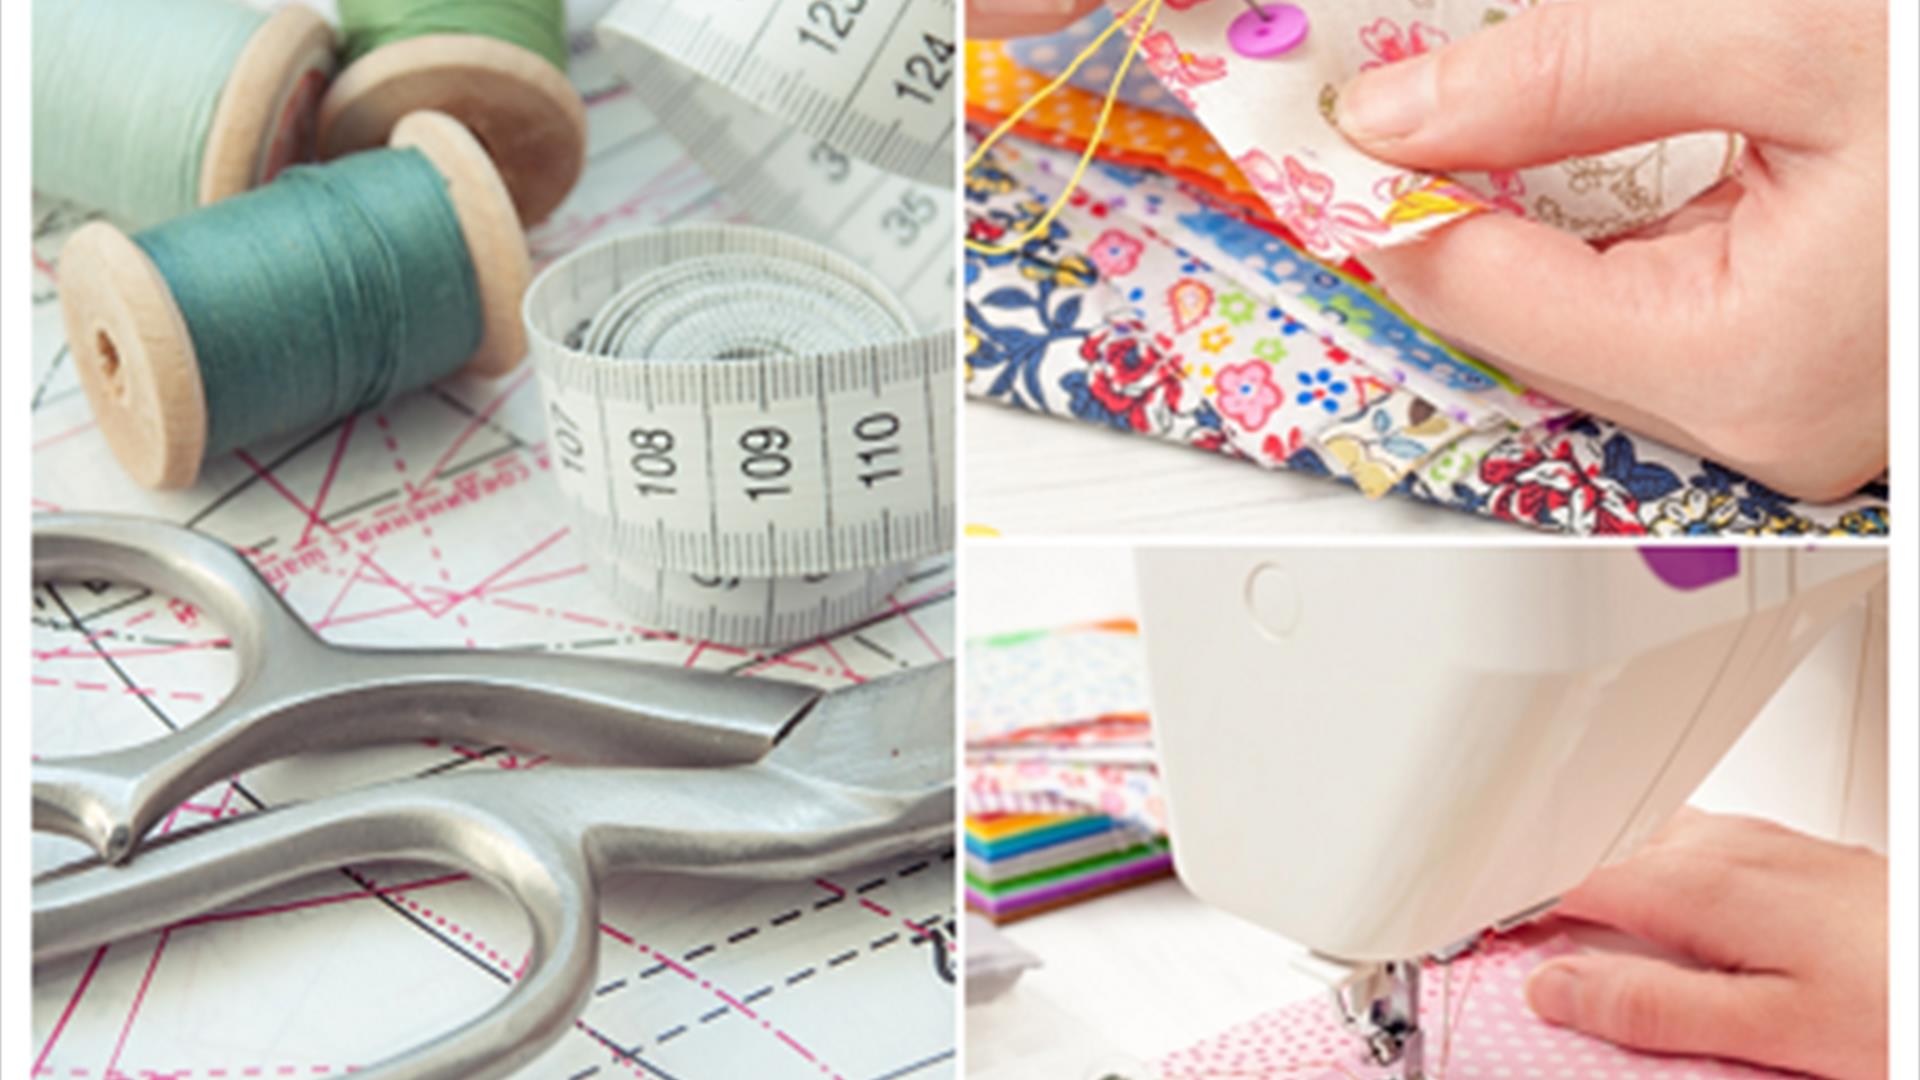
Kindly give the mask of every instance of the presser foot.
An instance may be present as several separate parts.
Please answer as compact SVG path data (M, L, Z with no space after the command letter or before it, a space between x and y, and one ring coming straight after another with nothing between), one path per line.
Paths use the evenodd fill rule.
M1425 1080L1424 1033L1419 1023L1420 967L1419 960L1383 962L1364 966L1335 988L1335 998L1344 1023L1363 1040L1374 1063L1397 1070L1397 1080Z

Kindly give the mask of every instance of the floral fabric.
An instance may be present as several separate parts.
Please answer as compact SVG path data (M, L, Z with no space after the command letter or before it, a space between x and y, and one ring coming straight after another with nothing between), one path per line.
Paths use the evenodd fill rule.
M1074 192L1048 232L1013 252L993 256L969 249L966 262L967 386L973 396L1348 482L1368 495L1394 494L1549 531L1575 535L1880 534L1887 529L1886 489L1879 483L1835 504L1817 505L1791 499L1729 470L1596 419L1576 415L1443 344L1362 283L1307 257L1269 224L1142 170L1102 163ZM1031 227L1062 187L1060 171L1041 168L1057 151L1018 139L1005 142L966 177L965 194L970 237L994 245Z
M1742 148L1737 136L1717 133L1696 134L1516 172L1464 173L1448 177L1397 168L1366 155L1351 144L1336 126L1339 88L1361 71L1423 53L1515 14L1538 0L1299 0L1311 27L1305 42L1285 55L1264 59L1241 56L1228 45L1228 28L1247 8L1234 0L1167 0L1150 26L1132 27L1152 70L1173 97L1193 111L1278 218L1317 257L1336 258L1405 241L1467 214L1497 209L1526 215L1589 238L1613 237L1665 216L1731 173ZM1127 0L1108 0L1116 13L1130 6Z

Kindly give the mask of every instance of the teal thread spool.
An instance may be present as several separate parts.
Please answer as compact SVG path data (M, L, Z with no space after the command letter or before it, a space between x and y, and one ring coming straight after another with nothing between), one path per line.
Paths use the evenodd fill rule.
M230 0L36 0L33 6L33 181L35 190L101 210L130 227L146 227L264 183L287 164L313 156L317 106L333 67L333 30L312 11L294 5L269 14Z
M575 185L585 164L586 124L584 105L567 78L564 0L339 0L348 64L322 101L319 114L319 152L324 159L381 144L400 117L422 109L447 113L471 129L493 158L527 226L544 220Z
M530 262L512 201L487 155L470 133L446 116L421 112L396 125L389 149L291 174L279 183L134 237L100 221L78 230L62 254L62 308L73 360L100 427L117 459L136 481L154 489L188 487L210 455L337 418L460 370L495 376L517 366L526 351L518 307L530 276Z

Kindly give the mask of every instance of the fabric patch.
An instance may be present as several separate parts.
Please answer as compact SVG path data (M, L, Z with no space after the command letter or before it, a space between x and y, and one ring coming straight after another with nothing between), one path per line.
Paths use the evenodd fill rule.
M1068 194L1044 242L1062 252L1053 263L1085 268L1083 305L1104 313L1104 324L1079 333L1079 361L1086 366L1060 380L1074 415L1096 422L1226 450L1270 467L1280 467L1341 418L1363 414L1392 396L1407 399L1397 411L1373 413L1374 422L1420 414L1431 451L1468 428L1459 422L1360 363L1330 335L1313 333L1276 300L1270 286L1235 279L1125 213L1136 204L1125 190L1097 202L1098 185ZM1028 285L1004 262L979 267L982 274L1008 283L981 292L974 340L1001 344L1005 354L1049 355L1030 346L1026 321L999 322L998 310L1041 307L1044 283ZM1014 189L981 195L988 208L1001 201L1011 213L1059 198L1058 191L1016 184ZM1373 480L1381 466L1352 459L1370 477L1360 490L1376 497L1394 485ZM1012 363L983 344L973 366L1004 368ZM1399 431L1369 431L1382 448L1405 449ZM1015 176L1014 154L1001 154L990 163L995 175ZM1044 408L1047 395L1042 387L1030 399ZM1434 380L1418 371L1412 378L1421 387ZM1328 458L1339 475L1347 474L1340 459ZM1415 463L1402 461L1393 481ZM1073 250L1090 243L1076 260Z
M1426 401L1402 393L1390 397L1321 431L1315 441L1364 494L1375 498L1392 491L1410 471L1469 432Z
M1447 965L1427 964L1421 976L1421 1002L1428 1074L1436 1080L1483 1080L1762 1080L1789 1075L1738 1063L1713 1059L1639 1053L1550 1024L1535 1016L1524 1000L1524 981L1544 961L1578 951L1564 935L1540 940L1538 932L1488 940L1474 952ZM1323 994L1267 1012L1159 1061L1161 1080L1384 1080L1397 1072L1375 1064L1340 1019L1330 994Z
M1337 258L1409 240L1453 219L1490 209L1522 214L1593 240L1623 234L1666 216L1731 173L1743 146L1736 136L1718 133L1695 134L1517 172L1463 173L1448 177L1401 169L1368 156L1350 143L1335 124L1339 89L1360 71L1425 53L1532 6L1536 0L1300 0L1312 27L1303 44L1281 57L1262 59L1239 56L1227 43L1228 26L1247 9L1232 0L1181 0L1164 4L1153 24L1139 31L1143 50L1181 59L1149 66L1170 93L1193 110L1278 219L1317 257ZM1108 0L1117 13L1131 6L1131 0Z
M1148 704L1142 647L1136 625L1128 619L1113 622L976 639L968 642L964 726L969 744L1029 743L1039 734L1051 732L1072 743L1098 742L1096 719L1112 716L1143 717Z
M1112 14L1103 9L1097 9L1062 32L1007 40L1003 44L1008 59L1049 81L1056 77L1114 22ZM1134 106L1192 120L1191 114L1163 87L1140 57L1135 58L1120 86L1119 101ZM1123 33L1115 33L1071 75L1067 85L1103 98L1109 92L1114 76L1125 57L1130 39Z
M1223 198L1248 209L1266 213L1265 203L1211 136L1196 120L1117 102L1098 153L1103 161L1147 167L1209 188ZM1012 61L1003 42L970 41L966 43L966 108L969 119L991 129L1043 89L1050 80ZM1083 152L1096 125L1102 102L1101 95L1068 85L1041 102L1012 129L1020 135L1077 153Z
M1499 418L1525 427L1567 415L1568 407L1521 387L1492 366L1463 354L1402 312L1364 278L1306 255L1283 229L1210 200L1206 195L1140 169L1111 166L1088 171L1072 201L1092 214L1129 217L1182 252L1235 279L1246 293L1279 299L1293 319L1343 353L1349 352L1389 381L1439 405L1461 424L1479 428ZM1008 169L1028 180L1040 197L1053 199L1067 167L1061 152L1024 142L1019 156L1004 154Z
M1272 430L1277 406L1256 377L1228 383L1235 421L1217 405L1223 369L1293 353L1294 342L1343 348L1394 389L1428 377L1417 396L1470 430L1402 476L1391 493L1542 530L1573 535L1886 535L1888 488L1878 481L1850 497L1823 506L1789 498L1724 467L1512 389L1433 344L1426 332L1335 275L1293 270L1314 265L1296 250L1274 251L1272 233L1249 233L1220 217L1212 230L1173 231L1200 213L1189 192L1139 171L1106 164L1089 175L1079 205L1069 204L1046 234L1007 254L965 253L967 393L1014 406L1156 437L1281 468L1344 480L1346 466L1311 438L1319 432ZM1016 234L1037 220L1058 188L1036 188L1021 159L1058 153L1024 140L1009 140L965 177L969 235L991 242ZM1209 283L1204 305L1195 291L1174 302L1136 282L1155 256L1153 243L1183 255ZM1214 386L1209 396L1186 369L1194 358L1170 347L1175 302L1189 319L1204 308L1207 315L1191 327L1196 356L1206 352L1198 336L1224 324L1210 339L1232 357L1200 376ZM1242 305L1232 293L1263 297L1299 327L1293 337L1260 335L1242 317L1263 318L1267 309ZM1266 268L1266 273L1221 284L1216 272L1227 266ZM1250 450L1243 422L1264 412L1267 430ZM1219 251L1241 257L1212 264ZM1524 425L1501 417L1536 416ZM1332 328L1316 334L1308 322Z

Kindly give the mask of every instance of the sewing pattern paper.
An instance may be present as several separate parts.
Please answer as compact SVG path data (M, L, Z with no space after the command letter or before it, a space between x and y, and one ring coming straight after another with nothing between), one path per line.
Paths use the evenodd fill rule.
M1526 975L1546 960L1575 951L1576 946L1562 935L1538 942L1529 937L1492 940L1445 968L1429 963L1421 978L1422 1014L1426 1019L1428 1075L1437 1080L1767 1080L1788 1075L1729 1061L1634 1052L1539 1020L1524 1001ZM1158 1062L1161 1080L1384 1080L1396 1071L1375 1065L1340 1020L1330 995L1319 995L1257 1016Z
M1619 235L1664 217L1730 174L1742 148L1736 136L1703 132L1527 170L1438 176L1389 165L1355 148L1336 125L1339 89L1361 71L1425 53L1520 12L1536 0L1299 0L1311 26L1304 43L1281 55L1262 58L1239 55L1228 42L1228 27L1247 10L1234 0L1165 0L1151 25L1128 27L1139 35L1142 58L1168 91L1199 118L1278 218L1316 257L1337 258L1409 240L1458 217L1493 209L1522 214L1591 239ZM1131 0L1109 0L1115 13L1124 13Z
M1437 339L1360 281L1310 259L1279 229L1146 171L1103 162L1090 171L1046 233L1003 255L969 249L966 262L967 387L972 396L1351 483L1367 494L1394 494L1549 531L1576 535L1883 534L1887 529L1886 487L1878 484L1825 506L1790 499L1742 475L1542 398ZM1058 150L1009 138L968 174L965 190L969 236L992 247L1031 228L1065 187Z

